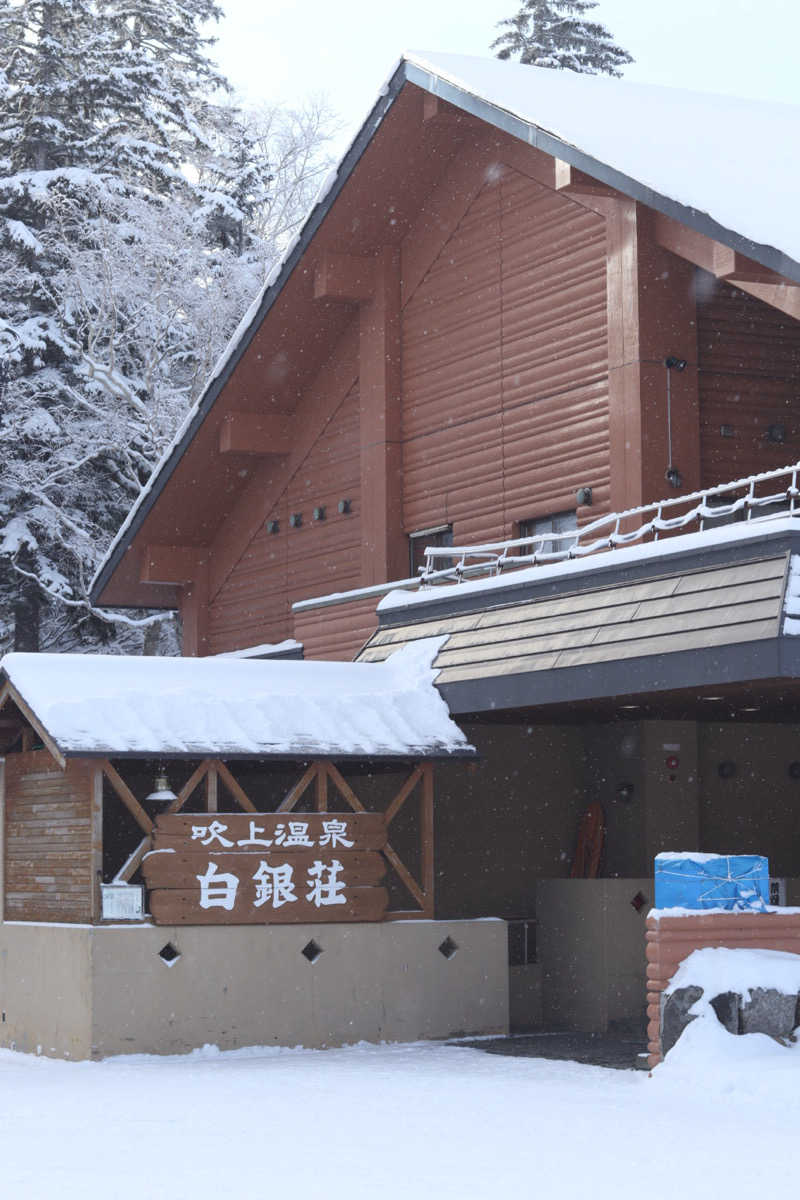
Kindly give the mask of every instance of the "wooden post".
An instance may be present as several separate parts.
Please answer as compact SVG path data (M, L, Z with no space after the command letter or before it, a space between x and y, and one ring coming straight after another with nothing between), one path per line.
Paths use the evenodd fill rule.
M696 490L700 485L696 312L693 265L658 246L648 213L634 201L621 199L611 207L607 221L607 305L609 361L609 420L612 511L620 511L682 492ZM687 360L687 367L671 375L671 411L668 419L666 358L674 356ZM671 431L673 465L680 471L682 486L674 490L664 477L669 457L668 437Z
M425 899L424 906L425 915L430 919L434 919L434 888L435 884L434 861L434 788L433 765L427 762L422 768L422 797L420 817L421 831L421 866L422 882Z
M103 773L102 767L95 767L90 770L91 800L91 901L92 923L96 925L102 918L102 896L100 884L103 878Z
M401 334L400 305L400 248L384 248L375 259L374 291L371 299L362 303L360 309L360 446L362 550L361 561L362 584L369 585L404 576L407 572L407 549L402 527Z
M206 787L207 811L215 814L218 810L218 773L215 767L213 766L209 768L206 778Z
M316 808L318 812L328 812L328 779L327 766L325 762L321 762L317 764L316 787Z

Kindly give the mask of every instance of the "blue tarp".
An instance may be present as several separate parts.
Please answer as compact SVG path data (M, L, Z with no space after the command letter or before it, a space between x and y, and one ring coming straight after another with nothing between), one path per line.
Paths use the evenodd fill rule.
M655 857L655 908L662 909L675 907L700 910L724 908L733 911L764 911L769 900L769 871L767 857L755 855L737 855L733 856L698 854L677 854L663 853Z

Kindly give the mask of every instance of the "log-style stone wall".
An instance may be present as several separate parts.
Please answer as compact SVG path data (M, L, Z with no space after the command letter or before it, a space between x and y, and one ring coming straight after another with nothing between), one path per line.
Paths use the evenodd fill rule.
M763 913L700 913L684 916L648 916L646 933L649 1064L651 1068L661 1062L660 997L681 962L696 949L714 947L771 949L800 954L800 909Z

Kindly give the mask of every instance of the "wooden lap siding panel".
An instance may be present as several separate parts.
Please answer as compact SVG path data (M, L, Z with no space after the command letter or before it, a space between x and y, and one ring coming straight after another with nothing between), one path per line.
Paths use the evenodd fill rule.
M292 478L280 501L265 517L265 521L209 609L211 653L268 642L277 642L294 634L290 605L295 601L360 586L359 443L359 388L353 388ZM327 517L321 522L312 521L312 509L324 505ZM351 500L351 513L339 514L337 505L342 498ZM289 516L300 511L303 523L299 528L289 528ZM280 533L272 534L266 530L267 519L278 519Z
M800 438L800 411L796 402L800 384L800 322L746 294L698 272L698 342L702 480L704 487L726 482L754 473L780 468L797 459L797 445ZM767 431L773 423L785 426L785 444L768 440ZM733 436L723 435L722 426L729 426Z
M605 220L519 174L508 172L502 181L502 321L503 477L506 534L514 534L514 520L575 507L574 493L580 485L591 485L595 494L591 517L609 508L609 473L607 301Z
M603 219L514 171L507 170L480 191L405 308L403 320L405 525L408 532L444 521L453 523L456 542L474 542L513 534L513 521L573 506L576 487L588 482L595 490L594 516L609 504L605 224Z
M92 920L91 835L91 804L90 771L85 763L70 761L63 773L45 750L7 756L6 764L5 887L5 919L75 923L87 923Z
M377 626L376 597L359 598L337 605L326 606L294 613L294 638L303 643L305 658L316 660L351 660L355 657L367 641L375 632Z

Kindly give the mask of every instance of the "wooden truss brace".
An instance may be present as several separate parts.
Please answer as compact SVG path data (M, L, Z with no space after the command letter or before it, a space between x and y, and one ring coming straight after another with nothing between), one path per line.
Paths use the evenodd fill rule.
M165 814L174 814L181 809L201 783L206 779L206 801L209 812L217 811L219 778L223 782L241 808L254 814L258 810L221 760L209 758L200 763L176 797L165 810ZM113 883L127 882L137 870L151 845L153 822L110 762L103 759L99 768L106 777L117 795L129 810L146 835L113 878Z
M387 842L382 852L406 888L420 906L420 910L396 911L387 914L387 918L434 917L433 806L433 764L425 763L417 766L407 778L387 809L385 815L387 827L398 814L406 801L418 784L422 782L421 828L421 885L413 876L391 845ZM276 811L288 812L293 810L313 782L316 781L316 811L327 811L329 780L353 811L362 813L367 811L344 778L332 762L325 760L310 765L301 778L290 790Z
M422 787L421 820L421 883L416 880L388 841L382 852L403 884L419 906L419 910L397 911L387 914L388 918L434 917L433 814L433 766L429 763L416 765L384 813L387 826L396 818L408 798L420 783ZM329 781L354 812L368 812L332 762L323 760L311 764L286 795L276 811L281 813L292 812L313 783L315 787L315 807L318 812L328 812L328 787ZM165 814L174 814L182 808L202 782L206 780L206 805L209 812L217 812L219 779L224 784L241 808L252 813L259 811L221 760L209 758L201 762L176 797L165 810ZM98 773L103 775L146 835L113 878L115 883L126 882L133 876L151 846L153 822L109 760L105 759L99 764Z

